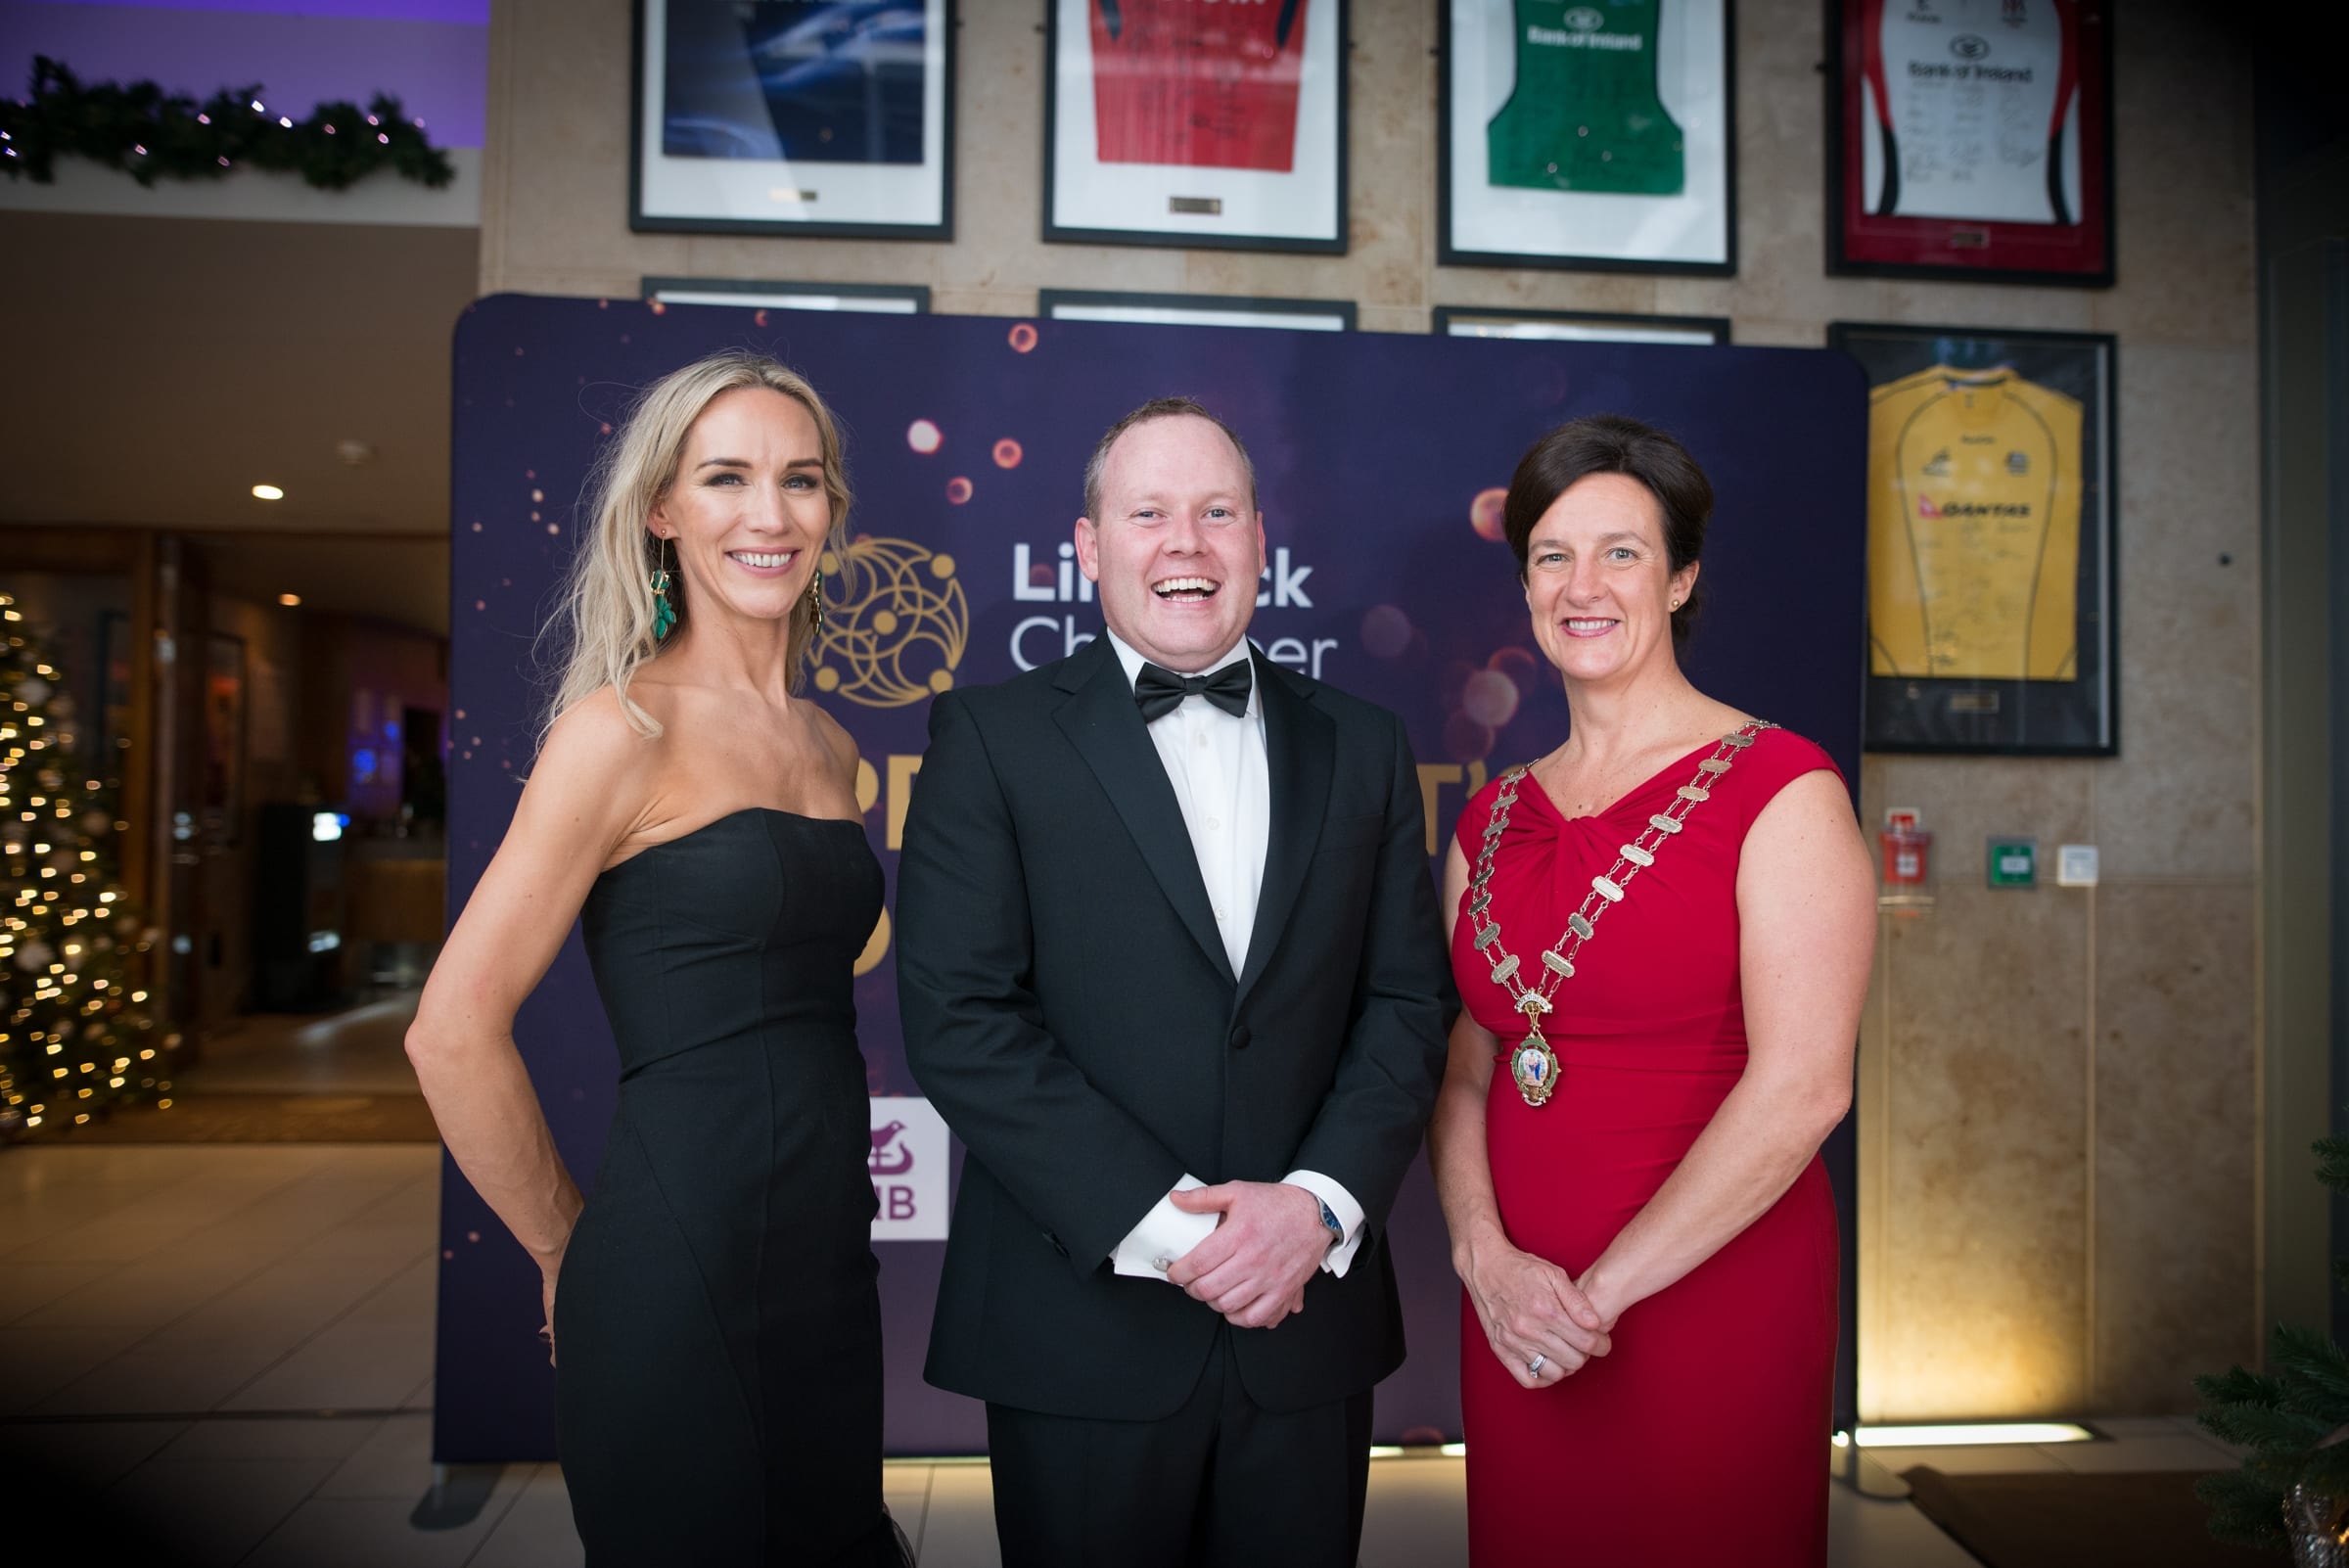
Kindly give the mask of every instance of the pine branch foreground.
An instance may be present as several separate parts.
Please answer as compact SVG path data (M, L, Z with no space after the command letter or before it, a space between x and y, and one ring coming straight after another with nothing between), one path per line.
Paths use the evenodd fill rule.
M144 187L162 179L218 179L240 165L298 174L314 189L344 190L381 168L436 190L450 184L456 171L446 153L427 140L422 121L407 117L397 98L378 92L365 110L349 102L321 103L299 120L268 109L261 85L220 89L201 104L187 94L169 93L154 82L83 84L66 66L45 56L35 58L28 100L0 100L0 173L53 184L57 158L75 156L127 173Z
M2195 1490L2210 1509L2209 1530L2215 1539L2249 1545L2290 1547L2285 1504L2295 1485L2308 1497L2331 1499L2349 1499L2349 1359L2327 1334L2280 1323L2274 1329L2265 1375L2240 1366L2193 1379L2201 1402L2198 1424L2221 1440L2250 1451L2238 1471L2205 1477ZM2315 1142L2320 1178L2336 1192L2349 1191L2349 1138L2329 1137Z

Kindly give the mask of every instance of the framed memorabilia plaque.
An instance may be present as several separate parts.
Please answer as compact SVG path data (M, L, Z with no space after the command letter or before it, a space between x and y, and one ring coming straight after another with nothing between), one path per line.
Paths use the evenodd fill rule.
M2108 335L1831 323L1829 342L1859 361L1869 381L1867 748L1880 751L2108 757L2117 753L2114 432L2115 340Z
M1440 25L1438 260L1445 264L1731 274L1735 271L1734 119L1731 0L1447 0Z
M2105 0L1828 0L1828 268L1835 272L2107 287L2114 281L2110 7Z
M1356 328L1357 310L1354 300L1287 300L1159 294L1052 290L1039 290L1039 313L1048 319L1104 321L1214 326L1266 327L1317 331L1347 331Z
M1636 343L1702 346L1727 344L1731 340L1728 317L1667 316L1602 312L1550 311L1501 307L1435 306L1432 316L1435 335L1561 341Z
M1047 0L1047 72L1042 236L1047 242L1117 243L1342 254L1347 248L1346 147L1347 0Z
M929 313L931 293L927 286L866 283L799 283L723 279L647 277L642 280L642 298L665 304L704 304L739 307L859 311L896 314Z
M937 240L951 239L953 0L636 0L630 176L630 228L640 231L736 232Z

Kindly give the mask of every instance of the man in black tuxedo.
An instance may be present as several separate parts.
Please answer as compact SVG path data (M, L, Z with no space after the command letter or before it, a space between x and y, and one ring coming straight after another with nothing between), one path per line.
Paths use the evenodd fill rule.
M1400 1309L1384 1225L1434 1103L1453 995L1427 865L1422 801L1409 745L1396 715L1272 664L1244 640L1266 553L1252 467L1236 435L1190 399L1159 399L1110 429L1088 466L1077 559L1098 588L1109 632L1071 657L997 686L948 692L933 701L929 746L905 823L896 915L901 1015L913 1076L967 1147L925 1375L987 1402L997 1525L1006 1564L1353 1564L1362 1525L1373 1385L1404 1360Z

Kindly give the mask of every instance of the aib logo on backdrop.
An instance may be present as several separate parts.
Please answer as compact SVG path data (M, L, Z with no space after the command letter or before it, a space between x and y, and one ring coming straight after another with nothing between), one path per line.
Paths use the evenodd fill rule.
M870 1098L868 1171L878 1207L870 1232L874 1241L944 1240L949 1209L949 1146L946 1127L926 1098L886 1096Z
M860 537L841 552L826 552L819 563L826 584L825 627L817 650L816 688L867 707L887 708L910 705L950 688L967 643L969 610L953 558L902 539Z
M894 1120L869 1133L872 1146L867 1168L874 1176L902 1175L912 1170L916 1160L913 1152L904 1146L899 1136L906 1127L902 1121Z

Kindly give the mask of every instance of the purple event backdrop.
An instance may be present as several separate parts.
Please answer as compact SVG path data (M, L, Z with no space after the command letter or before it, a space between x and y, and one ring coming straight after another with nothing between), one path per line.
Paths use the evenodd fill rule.
M842 417L857 506L817 699L852 729L869 762L867 827L895 891L895 831L925 737L928 690L1002 680L1100 626L1090 598L1062 599L1060 551L1081 509L1081 469L1099 432L1129 407L1172 391L1200 395L1239 429L1255 454L1273 563L1251 633L1268 652L1404 715L1431 793L1437 846L1487 770L1541 754L1566 733L1564 694L1537 652L1496 516L1497 494L1529 441L1563 419L1603 410L1632 413L1679 433L1709 472L1720 497L1704 562L1708 606L1687 664L1710 693L1792 727L1825 747L1856 785L1862 728L1865 387L1852 361L1821 350L1482 341L1433 337L767 311L498 296L471 306L455 333L449 899L459 909L499 843L531 757L537 686L532 638L570 548L585 471L636 387L705 352L733 346L769 350L808 375ZM435 1453L439 1462L552 1458L552 1396L531 1265L453 1167L444 1165ZM1379 1442L1457 1438L1458 1288L1423 1164L1393 1221L1411 1356L1378 1391ZM517 1036L566 1159L590 1181L615 1101L616 1057L576 933L518 1019ZM924 1385L920 1374L943 1242L879 1241L888 1361L887 1444L894 1454L983 1452L982 1407ZM875 1096L918 1094L904 1066L885 923L856 985L859 1030ZM1844 1229L1844 1322L1836 1415L1852 1420L1853 1162L1848 1124L1827 1148ZM910 1136L876 1152L876 1178L912 1161Z

